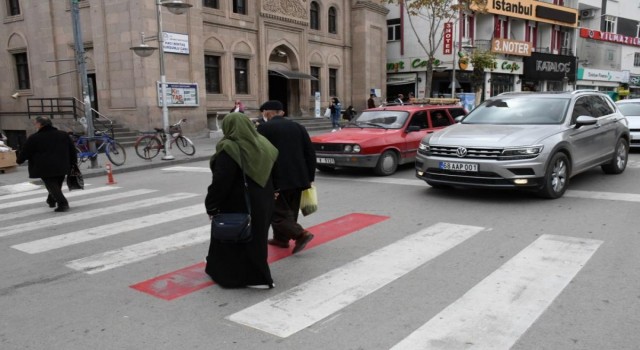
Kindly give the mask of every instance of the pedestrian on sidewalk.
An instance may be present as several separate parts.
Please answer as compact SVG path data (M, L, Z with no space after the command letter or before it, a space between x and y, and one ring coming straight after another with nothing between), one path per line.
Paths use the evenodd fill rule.
M274 189L271 176L278 151L268 140L258 133L249 119L243 113L232 113L225 116L222 124L223 138L216 144L216 153L211 157L210 166L212 173L212 182L208 188L205 203L206 212L210 217L220 212L247 212L244 186L243 169L247 179L249 199L251 210L251 225L252 241L245 243L233 243L221 242L211 239L207 257L205 272L219 285L226 288L240 288L247 287L269 289L274 287L267 259L268 253L267 245L268 233L274 205Z
M297 222L300 205L301 194L303 190L310 188L315 178L316 157L314 149L307 131L303 126L293 121L284 118L281 113L283 106L278 100L264 102L261 108L265 111L267 122L259 126L257 130L269 140L279 151L276 170L274 172L274 180L278 194L276 198L273 216L271 224L273 231L273 238L267 243L283 248L289 248L289 240L295 240L295 246L292 252L294 254L302 250L315 237Z
M66 198L62 192L62 186L66 175L70 174L71 166L77 163L77 153L74 145L68 133L59 130L53 126L51 120L45 116L39 116L35 118L34 125L37 130L35 133L29 136L17 158L17 163L21 164L28 160L28 172L30 178L41 178L48 192L46 203L52 208L57 207L54 212L65 212L69 210L69 204Z
M342 109L341 104L337 97L333 97L331 100L331 104L330 108L331 110L331 114L332 128L333 126L332 132L334 132L341 129L340 128L341 111Z
M236 100L235 103L234 107L230 110L230 114L231 113L237 112L244 113L245 109L244 105L240 100Z

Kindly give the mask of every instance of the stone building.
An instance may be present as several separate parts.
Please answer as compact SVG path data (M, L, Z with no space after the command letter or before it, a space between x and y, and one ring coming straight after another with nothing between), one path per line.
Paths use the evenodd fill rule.
M0 57L0 72L5 80L0 86L0 128L7 132L15 149L33 129L27 115L29 100L67 98L83 99L81 79L76 70L71 3L78 3L89 85L88 93L93 108L101 114L134 130L146 130L163 125L159 97L160 63L158 51L146 58L139 57L130 49L142 43L157 47L158 19L162 20L166 80L172 93L169 105L170 123L187 117L186 133L205 135L212 128L218 115L229 111L238 99L254 117L260 104L269 99L280 99L292 118L314 117L318 106L325 107L332 96L338 96L343 103L362 110L372 87L384 87L385 78L386 15L388 11L381 1L347 0L184 0L193 6L180 16L157 4L180 0L67 0L53 1L31 0L3 0L7 6L0 6L0 41L5 52ZM67 116L68 125L74 120Z

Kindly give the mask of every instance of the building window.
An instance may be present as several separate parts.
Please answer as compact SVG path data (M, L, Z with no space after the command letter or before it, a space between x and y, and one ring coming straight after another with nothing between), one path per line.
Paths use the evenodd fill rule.
M461 22L462 27L461 29L463 41L467 42L467 43L471 44L473 43L474 35L474 16L471 14L464 13Z
M537 36L538 32L537 23L533 21L526 21L528 22L525 28L526 32L525 33L525 41L526 41L531 43L533 48L536 48L537 44Z
M337 96L337 69L329 69L329 95L332 96Z
M248 79L248 60L244 59L236 58L235 61L235 80L236 94L249 94Z
M494 38L503 38L507 39L509 36L509 22L507 18L503 16L494 15Z
M310 19L309 26L310 24L310 29L318 30L320 29L319 12L319 6L317 2L316 1L312 1L310 5L310 13L309 15Z
M30 79L28 61L27 57L27 53L18 53L14 54L13 53L17 75L17 85L19 90L26 90L30 89Z
M8 14L10 16L16 16L21 14L20 9L19 0L7 0Z
M335 8L336 7L330 7L328 13L328 29L329 33L336 34L337 34L337 12Z
M212 94L217 94L221 93L220 74L220 57L211 55L205 55L205 80L206 92Z
M203 7L212 8L218 9L219 7L218 0L203 0Z
M247 13L247 4L246 0L233 0L233 11L234 13L246 15Z
M635 53L634 56L634 67L640 67L640 53Z
M401 40L402 36L401 21L398 17L398 19L393 19L387 20L388 37L387 40L390 41L397 41Z
M310 68L310 75L314 77L319 80L311 80L311 95L315 97L315 92L320 92L320 67L316 67L312 66Z
M610 16L605 16L604 25L603 31L608 32L615 33L616 31L616 21L617 23L616 17Z
M615 54L614 50L606 50L606 61L613 62L615 57Z

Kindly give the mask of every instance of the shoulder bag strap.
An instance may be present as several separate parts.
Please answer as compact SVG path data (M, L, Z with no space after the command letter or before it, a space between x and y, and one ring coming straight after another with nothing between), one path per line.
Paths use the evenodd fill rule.
M251 209L249 197L248 192L248 184L245 172L243 166L242 155L240 155L240 165L243 177L244 194L246 206L247 208L247 212L250 216L251 212Z

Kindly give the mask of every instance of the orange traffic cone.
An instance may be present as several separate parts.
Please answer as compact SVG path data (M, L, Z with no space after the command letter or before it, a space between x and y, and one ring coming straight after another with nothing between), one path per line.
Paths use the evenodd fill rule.
M107 185L116 184L113 177L112 168L111 164L108 161L105 166L105 167L107 171L108 182L106 183Z

